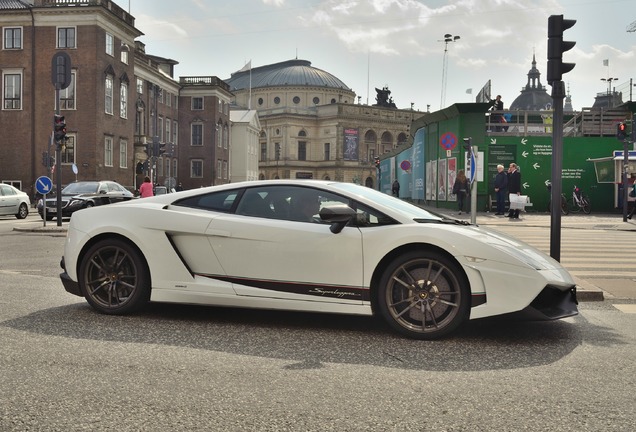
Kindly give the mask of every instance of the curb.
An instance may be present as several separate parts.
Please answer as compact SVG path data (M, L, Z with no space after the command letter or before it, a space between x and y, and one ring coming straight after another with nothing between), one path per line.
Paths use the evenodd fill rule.
M584 280L580 279L574 276L573 278L576 284L576 295L578 301L604 301L605 298L603 290L596 286Z

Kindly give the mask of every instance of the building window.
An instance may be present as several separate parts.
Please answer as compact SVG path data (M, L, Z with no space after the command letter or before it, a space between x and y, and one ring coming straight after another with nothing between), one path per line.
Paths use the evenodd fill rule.
M156 134L159 140L159 142L164 142L164 136L163 127L164 121L162 116L159 116L158 119Z
M66 135L66 140L65 144L61 149L61 164L71 164L75 162L75 144L76 140L74 135Z
M228 125L224 125L223 130L223 136L222 141L223 139L223 147L224 149L228 149L229 143L229 130L227 126Z
M73 27L59 27L57 30L57 48L76 48L76 29Z
M17 27L15 28L4 28L4 49L22 49L22 27Z
M203 98L201 97L192 97L192 110L203 110Z
M202 178L203 176L202 168L203 166L203 161L201 160L191 160L191 175L190 173L191 178Z
M172 141L174 144L178 144L178 123L175 119L173 122L173 131L172 129L173 137Z
M112 167L113 165L113 141L112 137L107 137L105 138L104 157L104 165L108 167Z
M120 149L119 153L120 159L119 164L120 168L126 168L129 166L127 165L128 159L128 144L126 140L120 140Z
M3 80L4 91L3 92L3 109L8 110L17 110L21 109L22 77L21 73L4 73Z
M259 106L262 106L264 102L263 98L258 98L258 101L257 102Z
M217 147L220 148L222 147L222 126L220 123L216 125L216 139Z
M221 159L218 159L217 161L216 178L221 180L222 176L223 163Z
M105 41L106 45L105 48L106 54L111 55L109 56L114 56L114 38L112 34L106 33L106 37Z
M166 104L167 106L171 106L172 104L172 94L170 92L166 92Z
M298 144L298 159L299 161L303 161L307 160L307 156L306 152L307 150L307 146L305 141L299 141Z
M127 117L127 111L128 89L128 84L126 83L121 83L120 86L120 117L126 119Z
M267 159L267 144L263 142L263 143L260 144L260 161L266 161Z
M192 124L191 127L191 145L194 146L202 146L203 144L203 124Z
M330 160L330 143L325 143L324 146L324 159L326 160Z
M320 103L320 99L318 97L314 97L313 99L313 103L316 105L318 105Z
M65 89L60 89L60 109L65 110L72 110L76 109L76 91L75 93L76 85L76 72L72 70L71 75L71 82L69 86Z
M105 79L105 113L113 115L113 76L107 75Z
M129 52L127 46L128 45L122 45L120 56L120 61L125 64L128 64L128 56Z
M143 94L144 83L143 79L139 78L136 79L137 87L137 92L139 95Z
M295 104L299 104L300 102L300 98L298 96L294 96L293 99L293 103Z
M175 159L177 158L173 159L173 166L172 173L173 177L177 178L177 159Z
M280 104L280 97L275 97L274 99L274 103L277 105Z
M170 142L171 138L171 120L168 118L166 118L165 125L165 142Z
M228 165L227 161L223 161L223 179L228 179Z

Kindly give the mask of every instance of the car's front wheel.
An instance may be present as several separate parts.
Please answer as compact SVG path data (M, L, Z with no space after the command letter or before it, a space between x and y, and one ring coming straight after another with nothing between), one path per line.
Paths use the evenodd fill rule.
M148 302L150 295L150 280L148 268L139 250L128 242L120 239L106 239L98 242L89 249L82 259L78 273L80 287L86 299L94 308L103 313L110 314L124 314L132 312L144 306Z
M18 213L15 215L17 219L25 219L28 215L28 208L26 204L25 203L21 203L18 210Z
M470 292L466 277L458 265L440 253L432 251L418 251L402 255L389 264L381 278L377 293L378 306L382 316L390 326L405 336L417 339L435 339L446 335L455 330L469 318Z

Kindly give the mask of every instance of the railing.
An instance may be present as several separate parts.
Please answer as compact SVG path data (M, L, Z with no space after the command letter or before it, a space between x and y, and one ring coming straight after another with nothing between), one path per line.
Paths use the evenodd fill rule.
M135 24L134 19L131 15L112 1L108 0L34 0L34 6L41 7L74 7L97 6L102 6L124 21L128 24L134 27Z
M549 110L533 111L509 110L501 111L487 111L486 116L486 130L488 134L524 136L531 135L550 135L553 131L553 111ZM564 136L612 136L616 134L616 123L631 118L631 113L625 110L609 109L583 108L581 112L565 113L563 126ZM497 122L502 117L507 119L506 123Z

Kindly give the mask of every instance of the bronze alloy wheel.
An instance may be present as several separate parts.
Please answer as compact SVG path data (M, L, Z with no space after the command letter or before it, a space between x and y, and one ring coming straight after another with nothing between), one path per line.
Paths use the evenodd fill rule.
M80 266L79 276L81 289L89 303L100 312L110 314L125 314L138 309L147 303L150 292L148 272L146 264L138 250L127 242L119 239L103 240L93 245L85 255Z
M419 339L434 339L450 333L467 320L470 300L468 284L463 273L456 264L447 258L434 252L412 252L396 259L387 269L381 280L378 299L381 311L388 324L406 336Z

